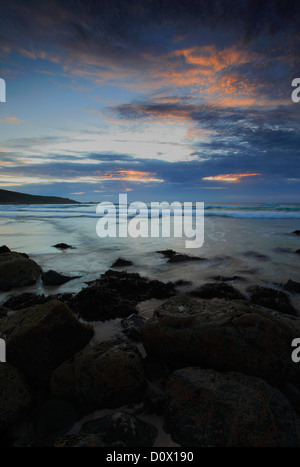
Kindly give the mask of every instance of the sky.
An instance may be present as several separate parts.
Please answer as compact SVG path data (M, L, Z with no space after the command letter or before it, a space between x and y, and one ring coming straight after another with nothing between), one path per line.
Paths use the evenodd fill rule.
M59 0L11 0L1 5L0 28L0 77L6 81L6 102L0 102L0 188L26 193L67 197L83 202L117 201L119 193L128 193L128 201L191 201L244 203L263 202L300 202L300 104L292 101L292 80L300 76L300 2L276 0Z

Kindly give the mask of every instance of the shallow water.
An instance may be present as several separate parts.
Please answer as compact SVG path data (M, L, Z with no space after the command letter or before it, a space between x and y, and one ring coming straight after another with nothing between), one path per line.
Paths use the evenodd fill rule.
M204 220L204 243L201 248L185 249L185 238L99 238L96 233L96 225L99 217L96 213L96 205L91 205L11 206L0 206L0 244L5 244L14 251L25 252L46 271L52 269L67 275L83 276L60 287L46 287L40 282L32 286L0 294L1 302L15 293L31 291L47 294L62 292L77 292L85 285L85 281L96 278L106 271L118 257L130 259L135 265L125 268L130 272L138 272L143 275L165 281L182 279L193 282L191 287L210 281L213 276L220 275L230 276L239 275L247 280L243 282L235 281L233 285L243 292L250 284L257 283L271 286L275 284L286 283L289 278L300 283L300 256L294 253L300 246L300 238L289 233L300 228L300 205L206 205ZM166 259L155 251L169 248L185 254L203 257L205 261L168 264ZM73 245L76 249L61 251L51 246L61 242ZM291 295L292 303L300 310L300 295Z

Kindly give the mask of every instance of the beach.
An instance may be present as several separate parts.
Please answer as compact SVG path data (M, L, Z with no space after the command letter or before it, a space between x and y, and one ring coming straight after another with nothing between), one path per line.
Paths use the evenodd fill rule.
M168 447L218 445L297 445L297 416L300 399L298 365L290 361L291 341L300 330L299 259L299 242L300 204L205 205L204 226L204 245L200 248L186 249L183 238L99 238L96 233L97 216L95 204L74 205L0 206L0 243L12 251L3 251L2 258L16 252L25 254L22 260L35 262L41 270L34 282L22 287L2 288L0 302L6 316L0 322L0 334L7 338L8 363L22 370L33 399L21 416L8 423L8 434L4 442L18 445L86 445L114 446L103 426L101 438L87 423L108 418L110 426L118 416L123 424L145 423L145 438L131 440L132 446ZM245 425L250 435L230 434L229 421L219 414L228 429L228 436L211 435L206 439L202 427L194 426L190 442L187 428L191 422L180 406L177 397L186 397L196 380L204 392L210 378L219 379L217 389L223 397L226 384L231 384L237 400L233 400L233 412L241 403L245 405L246 423L257 391L265 397L264 405L256 410L261 418L273 396L288 416L285 422L296 425L292 434L278 435L276 426L270 425L266 440L260 439L260 422L255 418L257 433L251 432L250 423ZM58 354L41 380L35 374L40 362L29 364L20 359L18 347L29 343L29 328L37 326L32 335L40 334L36 349L50 338L39 321L43 313L52 320L56 312L65 317L60 324L54 323L49 326L64 336L56 343ZM41 399L43 404L65 401L80 411L72 424L60 432L60 436L40 436L32 432L31 410L40 407ZM91 369L95 352L110 358L118 356L122 378L115 374L100 384ZM121 385L118 390L95 399L93 385ZM69 279L60 285L48 284L43 273L53 271ZM67 352L61 340L68 339L68 329L78 328ZM82 381L74 381L70 365L77 365ZM125 391L120 382L129 378L133 389ZM117 446L129 446L120 432ZM241 396L244 385L254 391L246 397ZM112 266L118 258L129 262L125 266ZM180 395L176 394L178 383L187 385ZM23 325L24 316L32 316L30 325ZM193 396L187 402L192 412L199 410L192 405ZM91 386L83 396L83 383ZM24 434L18 425L26 420ZM255 326L249 320L249 315L256 316ZM194 368L192 380L187 368ZM126 318L132 315L141 319L132 318L125 324ZM22 326L30 326L22 335ZM289 394L295 390L293 403ZM186 421L179 427L178 418ZM134 370L128 358L134 359ZM61 345L66 355L58 352ZM238 378L231 371L243 375Z

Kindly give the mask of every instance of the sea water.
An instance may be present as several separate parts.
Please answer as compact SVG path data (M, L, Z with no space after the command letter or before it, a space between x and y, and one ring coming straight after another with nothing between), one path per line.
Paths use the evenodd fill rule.
M96 228L99 217L96 213L96 204L77 204L75 205L44 205L0 206L0 244L8 246L11 250L26 253L41 266L44 271L52 270L78 278L58 287L44 286L41 281L32 286L1 293L0 303L15 293L32 292L48 294L68 292L77 292L85 286L85 282L96 278L109 269L115 260L120 257L132 261L134 265L123 269L166 282L183 279L190 282L183 291L211 281L214 276L242 276L246 281L236 281L233 285L243 292L251 285L256 284L272 287L284 284L290 279L300 283L300 255L294 253L300 247L300 237L290 234L296 230L300 230L300 204L206 204L204 218L204 245L197 249L185 249L185 238L108 238L98 238ZM201 257L207 260L170 264L157 250L172 249L180 253ZM61 251L52 246L58 243L66 243L75 248ZM293 305L300 309L300 295L291 295Z

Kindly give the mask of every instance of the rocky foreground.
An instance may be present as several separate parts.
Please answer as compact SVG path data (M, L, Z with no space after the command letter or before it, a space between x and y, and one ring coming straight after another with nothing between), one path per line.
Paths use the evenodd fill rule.
M184 296L180 294L179 284L146 279L137 274L110 270L76 294L39 295L27 292L12 297L0 306L0 336L6 340L7 362L0 365L0 446L52 446L57 447L154 446L158 435L157 427L143 420L145 413L163 417L165 430L179 446L251 446L300 447L300 364L292 361L292 341L300 336L300 318L290 302L290 292L255 286L248 289L245 297L221 276ZM44 271L26 255L12 252L6 247L0 247L0 289L6 290L31 284L43 277ZM121 318L122 333L116 338L100 342L94 338L94 330L90 322L111 320ZM138 314L138 303L153 298L163 300L147 321ZM110 414L84 423L77 433L68 434L73 425L84 416L102 409L112 409ZM50 272L46 280L53 278L59 284L57 273ZM293 291L300 285L292 283Z

